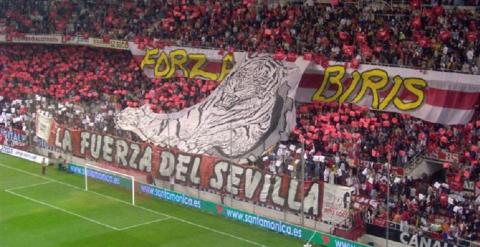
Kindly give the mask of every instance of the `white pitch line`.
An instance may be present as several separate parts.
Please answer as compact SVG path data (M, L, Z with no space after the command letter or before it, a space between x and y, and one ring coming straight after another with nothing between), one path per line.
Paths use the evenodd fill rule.
M308 245L313 238L317 232L318 231L314 231L314 232L307 242Z
M30 197L14 192L9 190L5 190L5 192L12 194L17 196L34 202L57 210L77 217L96 224L106 227L113 230L119 231L120 229L110 225L103 223L87 217L83 216L67 210L50 204L45 202L40 201Z
M5 189L7 192L7 190L9 191L22 189L34 187L46 184L52 183L54 181L45 181L47 182L43 182L27 185L14 187Z
M140 206L136 205L132 205L131 203L106 195L101 194L94 191L87 191L96 194L103 197L107 198L138 208L151 212L158 215L169 217L172 219L191 225L226 236L245 242L249 243L249 244L263 247L267 247L267 246L232 234L224 232L202 225L180 218L163 213L147 208ZM33 176L38 177L64 185L70 187L80 190L85 191L84 189L64 182L54 179L43 176L19 169L11 167L0 162L0 166L5 168L10 169L26 174Z
M14 190L18 190L35 187L38 186L53 183L56 181L50 181L49 179L49 181L38 183L27 185L9 188L4 190L8 193L14 194L14 195L22 197L28 200L35 201L33 202L39 203L58 210L61 209L48 203L39 201L27 196L12 192ZM143 223L141 223L126 227L122 228L119 228L111 226L112 228L116 228L117 231L121 231L126 230L133 228L142 226L159 222L170 219L170 217L165 217L167 218L163 218L150 221ZM68 213L74 215L78 217L79 217L81 216L77 214L72 212L65 209L63 209L62 212L68 211ZM82 217L89 218L85 216L84 216ZM91 221L96 221L94 220L88 220ZM81 217L83 220L84 218ZM96 223L98 222L93 222ZM107 225L109 224L104 224Z
M171 219L170 217L166 217L168 218L163 218L154 220L147 222L134 225L118 229L121 231L122 231L138 227L151 224L160 222L165 221Z

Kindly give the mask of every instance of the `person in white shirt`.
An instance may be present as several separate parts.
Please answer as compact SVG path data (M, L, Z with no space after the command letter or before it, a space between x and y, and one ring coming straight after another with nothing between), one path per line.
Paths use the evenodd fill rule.
M335 182L335 173L334 172L330 172L329 181L330 184L334 184Z
M469 64L472 64L473 63L474 53L473 49L470 48L467 52L466 54L467 58Z
M324 182L328 183L329 181L331 171L329 167L327 166L326 165L324 172L324 179L323 177Z

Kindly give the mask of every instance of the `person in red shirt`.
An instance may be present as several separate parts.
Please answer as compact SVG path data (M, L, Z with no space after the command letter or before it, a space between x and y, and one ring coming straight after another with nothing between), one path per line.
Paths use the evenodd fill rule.
M5 140L5 138L1 133L0 135L0 145L3 145Z
M401 215L401 219L400 226L401 231L406 232L408 232L408 222L410 218L410 215L407 209L405 209Z

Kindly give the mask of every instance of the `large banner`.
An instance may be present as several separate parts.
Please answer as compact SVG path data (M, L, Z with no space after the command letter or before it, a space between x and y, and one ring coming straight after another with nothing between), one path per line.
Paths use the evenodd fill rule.
M52 116L48 116L39 111L37 111L36 132L36 136L48 142L48 138L49 138L52 125L53 121L53 117Z
M295 98L298 102L348 102L369 107L370 109L408 114L426 121L440 123L448 125L464 125L473 117L475 107L480 97L480 76L460 73L421 70L371 65L361 65L359 70L344 69L344 63L330 62L331 66L326 68L311 62L303 74ZM181 75L192 78L197 77L220 81L225 78L238 60L237 56L243 54L236 52L230 53L217 50L180 47L166 47L161 49L141 48L135 43L116 40L111 40L107 42L97 38L82 39L81 37L71 37L67 40L65 36L57 35L24 35L17 37L10 37L0 34L0 42L86 45L116 49L129 49L134 57L139 63L147 76L168 78L177 75Z
M335 224L342 223L349 218L351 205L352 197L354 191L353 187L340 186L332 184L325 183L323 189L323 197L322 216L322 220L331 222Z
M132 169L145 172L146 176L148 173L156 181L167 181L212 192L221 195L232 195L236 198L269 207L296 212L301 212L302 188L304 197L304 212L309 215L320 216L323 193L323 183L316 181L307 182L303 188L299 181L286 175L273 174L253 166L241 165L222 159L206 155L195 155L159 147L146 143L137 143L117 137L85 131L54 126L55 130L51 132L50 139L54 139L54 146L66 153L70 153L77 157L107 164L125 169Z
M294 63L275 60L269 55L262 55L248 56L244 53L235 54L236 60L236 65L215 90L204 100L198 104L174 113L166 114L153 112L148 105L138 108L127 108L116 116L116 126L123 130L131 131L139 136L142 140L162 146L168 145L176 147L183 152L197 154L207 154L245 164L248 160L254 161L259 157L269 148L275 145L282 139L287 139L288 135L295 125L295 93L302 74L308 63L302 59ZM171 55L172 59L180 59L178 55ZM155 54L161 57L164 52L159 55L158 48ZM182 55L184 61L188 56Z
M310 62L301 79L295 99L300 102L350 102L358 105L367 106L373 110L403 113L428 121L450 125L464 124L468 122L474 114L474 110L480 96L480 76L448 72L424 71L403 68L368 65L361 65L359 70L345 69L344 64L334 63L326 68ZM216 50L197 49L178 47L167 47L163 49L140 49L137 44L130 42L129 46L132 53L149 77L169 77L180 71L185 77L199 77L222 80L228 72L230 62L237 62L237 58L231 59L238 53L225 54Z
M17 148L23 149L27 147L29 143L28 142L28 138L26 134L21 130L8 128L6 127L0 126L0 135L1 135L6 139L5 143L12 147Z
M480 77L475 75L430 71L424 73L418 70L401 68L364 65L358 70L347 70L341 65L332 65L325 69L317 64L312 66L318 73L305 74L298 91L296 99L302 102L349 102L359 105L366 106L373 110L403 113L428 121L450 125L463 124L467 123L473 115L480 96Z

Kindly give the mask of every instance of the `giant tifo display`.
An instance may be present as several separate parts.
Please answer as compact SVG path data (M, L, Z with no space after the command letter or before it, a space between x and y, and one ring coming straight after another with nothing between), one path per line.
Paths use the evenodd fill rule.
M287 235L308 244L327 246L361 246L368 243L377 246L479 246L480 236L479 100L480 96L478 14L474 10L452 8L439 4L424 7L419 0L392 8L378 6L374 3L365 7L339 2L272 5L248 1L239 2L119 3L48 2L44 7L25 0L27 12L5 2L0 11L0 152L40 163L52 162L69 163L66 170L74 174L45 172L47 181L29 181L32 169L11 159L0 160L0 186L7 202L14 196L116 231L143 229L153 222L149 230L160 233L163 228L155 226L165 218L154 218L124 226L84 214L80 205L66 206L53 187L41 198L33 193L50 183L75 187L82 179L119 178L111 174L130 174L138 183L118 189L110 183L112 194L123 194L126 187L141 195L140 202L150 196ZM221 230L191 219L172 209L166 217L240 242L231 245L281 246L281 241L236 234L236 224ZM86 172L86 165L102 169L100 173ZM214 246L212 239L204 239L199 246ZM145 210L165 216L155 205ZM0 218L10 229L20 228ZM169 236L174 246L185 244ZM23 184L14 177L28 175ZM7 243L15 243L15 234L4 234L11 236Z

